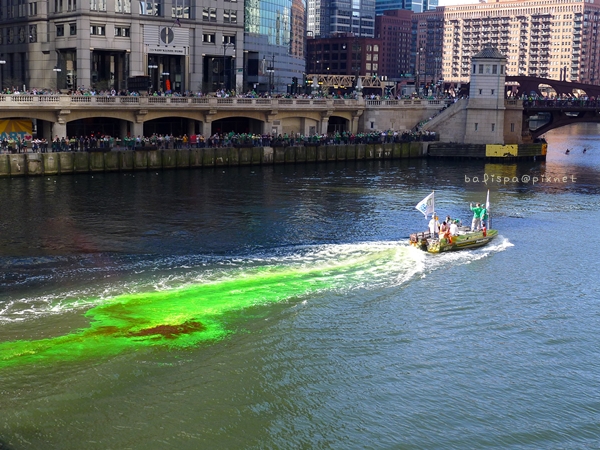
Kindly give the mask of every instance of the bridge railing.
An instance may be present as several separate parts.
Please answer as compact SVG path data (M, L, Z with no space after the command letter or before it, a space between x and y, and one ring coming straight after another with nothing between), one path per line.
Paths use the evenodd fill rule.
M600 107L600 100L594 100L572 99L568 100L558 99L534 99L532 100L523 100L523 107L526 108L536 107L547 108L554 108L558 109L563 108L585 108L596 109Z
M334 99L316 98L312 99L300 98L267 98L209 97L175 97L153 96L110 96L60 95L0 94L0 104L10 103L15 106L29 106L33 104L69 106L88 105L96 107L113 107L117 105L166 107L194 105L214 107L242 107L271 106L310 107L315 106L330 107L349 107L364 106L364 99Z
M313 107L326 108L361 108L396 107L400 108L444 106L448 101L444 99L383 99L295 98L280 98L192 97L136 96L97 96L56 94L46 95L16 94L0 94L0 105L29 107L33 105L70 108L68 107L86 106L102 108L107 107L113 108L117 106L169 108L186 106L212 108L245 108L260 107L309 108Z

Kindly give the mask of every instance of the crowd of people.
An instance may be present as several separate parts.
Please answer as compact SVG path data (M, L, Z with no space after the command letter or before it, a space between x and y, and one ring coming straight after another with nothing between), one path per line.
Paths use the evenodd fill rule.
M431 141L436 139L436 134L432 132L397 131L387 130L382 132L360 133L351 133L346 131L306 136L299 133L270 134L236 133L232 131L228 133L215 133L207 137L202 134L182 135L174 136L170 134L153 134L149 136L126 137L122 138L99 134L92 134L88 136L70 137L56 137L50 141L44 138L36 138L29 140L22 138L5 137L0 140L0 150L5 153L84 151L98 151L148 149L178 149L230 147L273 147L368 144L395 143L417 141Z
M321 89L294 93L260 92L253 90L242 92L222 89L210 94L205 93L200 90L196 91L187 90L182 92L168 90L140 91L124 89L98 89L91 87L80 86L64 90L41 88L20 89L18 86L7 87L0 91L0 95L57 95L86 96L100 96L104 97L117 96L139 96L146 95L154 97L196 97L239 98L283 98L306 99L321 99L325 98L340 99L357 99L361 97L371 100L404 100L413 98L440 99L452 99L453 95L449 93L432 93L427 95L405 94L380 93Z

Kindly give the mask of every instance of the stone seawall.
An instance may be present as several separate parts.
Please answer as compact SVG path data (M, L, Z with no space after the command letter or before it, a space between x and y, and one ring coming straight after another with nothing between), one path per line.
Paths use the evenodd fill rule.
M404 142L402 143L277 147L209 148L150 150L116 150L104 152L71 152L0 154L0 177L23 176L40 176L119 171L151 170L232 166L284 164L360 160L374 160L426 157L428 145L432 142Z

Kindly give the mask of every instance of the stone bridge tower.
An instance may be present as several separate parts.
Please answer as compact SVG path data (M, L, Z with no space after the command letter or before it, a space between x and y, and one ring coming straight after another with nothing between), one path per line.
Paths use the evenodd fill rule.
M507 58L494 48L486 48L472 56L469 99L461 99L426 124L424 129L439 132L441 142L472 144L523 144L523 112L522 107L517 100L505 101L505 87Z
M475 144L504 144L505 101L504 101L506 57L494 48L486 48L472 57L469 100L466 108L467 112L464 142Z

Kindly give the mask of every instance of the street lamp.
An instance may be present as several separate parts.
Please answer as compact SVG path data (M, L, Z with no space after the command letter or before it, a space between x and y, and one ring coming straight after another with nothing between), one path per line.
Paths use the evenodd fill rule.
M155 77L153 71L154 70L158 69L158 65L156 64L149 64L148 66L149 72L148 74L151 80L150 87L149 85L151 92L154 88L155 84Z
M53 70L56 74L56 89L59 90L59 77L61 70L62 72L61 68L56 65L57 66L54 66Z
M267 72L269 75L269 95L271 95L273 90L274 90L274 64L275 56L273 53L272 58L272 62L271 66L267 67Z
M4 55L0 56L0 94L3 90L3 73L4 69L3 68L6 63L6 60L4 60L3 56Z
M421 54L423 50L424 49L420 48L419 49L416 53L416 66L417 64L416 71L416 88L417 96L420 96L420 69L421 65L420 60Z
M234 48L234 43L230 42L228 43L224 42L223 45L223 81L222 86L224 90L229 90L230 88L228 82L226 59L226 51L228 47L230 47Z

